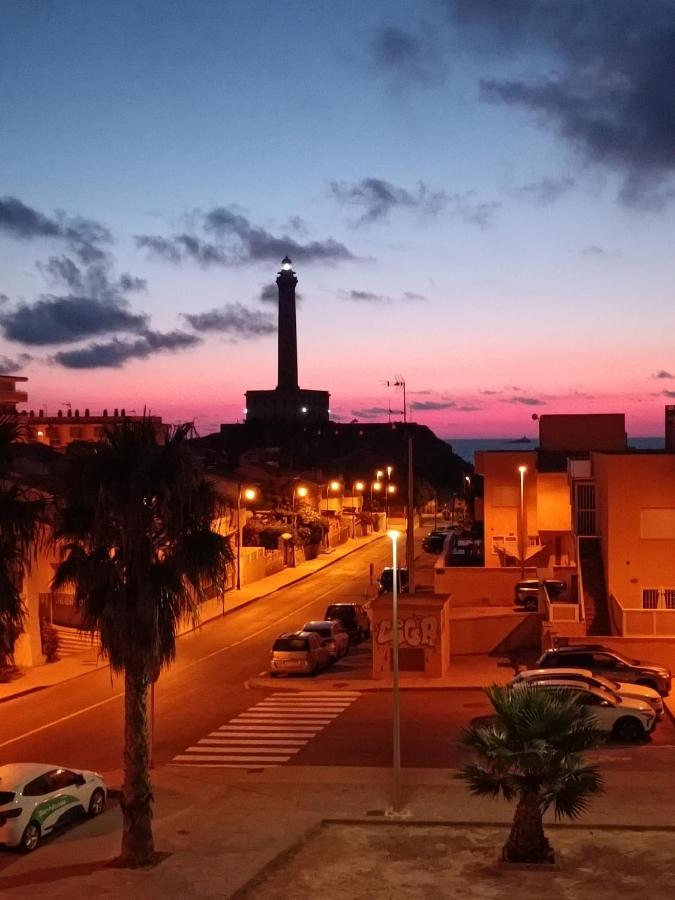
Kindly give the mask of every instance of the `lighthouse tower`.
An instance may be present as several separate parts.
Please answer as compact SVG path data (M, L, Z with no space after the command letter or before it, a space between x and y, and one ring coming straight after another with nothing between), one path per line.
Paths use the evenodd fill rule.
M273 390L250 390L246 392L246 422L304 422L311 423L329 421L329 392L299 388L295 290L298 280L290 259L287 255L283 260L276 281L278 289L278 370L277 387Z

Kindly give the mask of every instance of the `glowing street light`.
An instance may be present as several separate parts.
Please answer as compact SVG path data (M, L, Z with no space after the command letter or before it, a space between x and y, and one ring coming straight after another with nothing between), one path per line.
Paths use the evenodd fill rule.
M519 530L520 534L519 538L520 550L521 574L521 580L525 579L525 527L524 504L524 478L527 471L527 466L521 465L517 467L520 477L520 526Z
M365 485L363 481L359 480L352 483L352 538L355 539L355 530L356 508L354 501L356 493L361 493L365 490Z
M399 645L398 622L398 582L397 541L400 533L396 530L392 530L387 532L392 542L392 568L393 572L392 585L392 676L393 698L393 763L394 785L393 812L398 812L401 807L401 761L400 738L400 695L399 672Z
M388 506L389 498L395 494L397 489L395 484L389 483L387 486L385 497L385 531L388 527Z
M237 573L236 586L236 590L241 590L241 547L243 540L243 534L241 516L241 509L242 499L246 502L251 502L257 498L258 492L256 488L252 487L242 488L242 485L238 483L237 488L237 562L236 569Z

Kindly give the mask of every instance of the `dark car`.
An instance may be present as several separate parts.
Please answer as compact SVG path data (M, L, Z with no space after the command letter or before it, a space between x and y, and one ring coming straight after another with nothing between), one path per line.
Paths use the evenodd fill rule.
M671 688L671 672L666 668L657 664L629 658L614 650L595 644L585 644L550 649L544 652L535 665L535 668L564 668L585 669L621 682L638 684L655 689L662 696L668 696Z
M326 609L324 616L324 620L335 620L340 622L343 628L352 640L360 640L370 638L370 620L367 611L362 605L354 603L339 603L329 605Z
M444 548L445 542L449 532L445 530L435 530L426 535L422 541L422 549L426 552L437 554L440 554Z
M380 593L392 592L394 581L392 567L385 567L382 571L379 579ZM408 572L407 568L398 568L398 574L397 587L399 592L407 591L408 587Z
M540 581L536 579L531 579L520 581L515 585L514 592L514 601L515 605L521 606L526 610L538 610L539 589L541 585L545 584L550 600L553 602L558 601L567 602L567 586L564 581L548 580Z

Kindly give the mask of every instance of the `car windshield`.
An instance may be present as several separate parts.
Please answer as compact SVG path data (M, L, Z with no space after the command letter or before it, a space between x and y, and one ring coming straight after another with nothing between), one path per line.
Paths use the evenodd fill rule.
M308 649L308 643L306 638L280 638L275 641L273 649L280 652L291 652L304 651Z
M15 794L11 792L0 791L0 806L11 802L14 800Z
M352 618L354 615L354 609L349 607L330 606L326 612L326 617L335 619Z

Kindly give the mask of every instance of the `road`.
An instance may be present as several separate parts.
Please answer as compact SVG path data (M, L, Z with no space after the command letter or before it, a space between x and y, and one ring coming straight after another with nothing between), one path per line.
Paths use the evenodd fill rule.
M209 624L179 640L177 662L160 677L155 694L154 764L253 768L274 765L305 766L388 766L391 760L391 696L389 691L355 694L334 690L342 665L335 666L322 689L325 693L288 694L280 682L271 682L269 691L244 689L245 680L267 668L271 643L280 632L300 627L305 620L321 617L328 602L363 599L368 583L368 564L373 561L376 571L388 561L389 541L369 545L307 579ZM22 760L49 761L108 773L120 769L122 760L123 684L105 668L43 691L3 703L0 709L0 764ZM402 696L402 763L410 767L455 767L465 760L456 740L467 723L490 713L482 691L468 690L403 691ZM607 766L634 770L671 766L675 758L675 729L669 719L659 725L649 744L629 748L613 747L600 751ZM361 646L352 654L367 660L368 646Z

